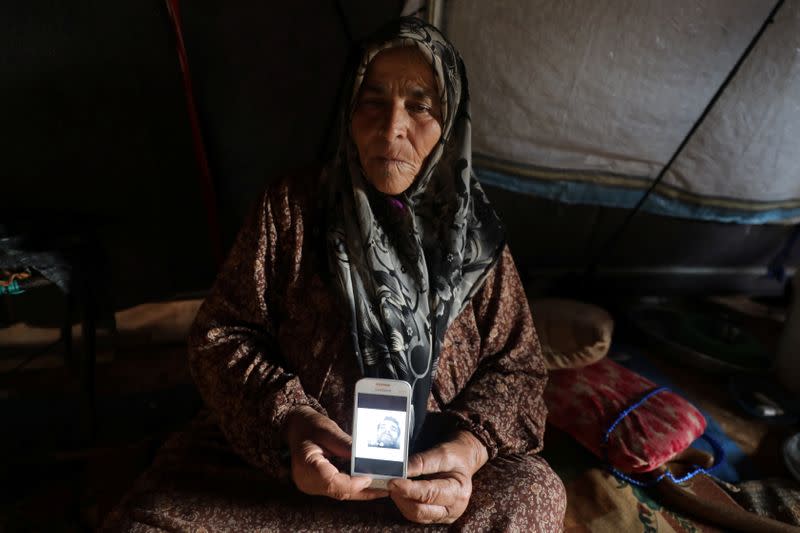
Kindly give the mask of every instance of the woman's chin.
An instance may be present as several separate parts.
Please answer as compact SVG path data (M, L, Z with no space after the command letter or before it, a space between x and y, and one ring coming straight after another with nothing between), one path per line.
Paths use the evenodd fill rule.
M410 177L393 171L386 171L385 168L380 170L368 173L367 178L374 188L384 194L393 196L401 194L410 187L414 180L413 176Z

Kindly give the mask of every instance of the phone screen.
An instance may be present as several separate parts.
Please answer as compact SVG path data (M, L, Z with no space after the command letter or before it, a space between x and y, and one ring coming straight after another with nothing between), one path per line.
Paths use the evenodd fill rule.
M407 398L403 396L393 396L365 393L357 393L357 425L355 447L354 472L368 474L402 477L407 443Z

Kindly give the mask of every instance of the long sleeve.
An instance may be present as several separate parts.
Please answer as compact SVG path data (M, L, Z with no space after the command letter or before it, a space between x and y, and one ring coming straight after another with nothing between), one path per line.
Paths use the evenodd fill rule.
M507 246L472 301L475 318L481 341L478 366L465 388L443 411L455 417L457 426L470 431L486 446L491 458L499 454L533 454L541 450L547 412L542 396L547 378L540 347L524 291L511 255Z
M294 255L280 248L297 243L287 242L277 212L287 213L286 197L266 193L241 231L208 297L200 309L189 337L189 362L194 379L207 405L216 413L222 430L234 449L250 463L276 477L286 475L281 460L281 429L286 413L295 405L309 405L321 412L325 412L317 401L306 394L298 378L290 372L276 345L277 289L286 274L282 271L280 260Z

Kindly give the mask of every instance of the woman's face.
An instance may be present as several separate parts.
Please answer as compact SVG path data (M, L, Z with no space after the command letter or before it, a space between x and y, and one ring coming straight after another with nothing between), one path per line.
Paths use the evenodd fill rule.
M410 187L441 135L441 107L437 93L433 71L420 51L414 47L399 47L382 51L370 62L356 101L351 124L351 134L357 148L360 162L367 179L377 190L389 195L398 195Z

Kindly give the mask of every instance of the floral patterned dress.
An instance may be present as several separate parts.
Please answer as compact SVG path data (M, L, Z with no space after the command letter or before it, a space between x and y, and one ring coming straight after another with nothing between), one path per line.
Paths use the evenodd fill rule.
M151 469L114 512L107 523L110 529L133 531L168 530L337 530L370 531L432 529L443 526L422 526L405 521L391 501L341 502L301 494L291 483L281 429L287 412L294 406L307 405L327 415L350 434L354 383L361 377L348 332L347 316L331 287L324 242L324 213L314 195L320 188L318 176L293 176L269 187L241 231L213 289L200 310L190 336L190 364L197 385L212 414L169 441ZM542 450L546 411L542 395L547 375L524 291L507 247L479 290L447 330L428 405L429 415L422 434L431 442L454 427L469 430L487 447L490 461L473 477L473 493L466 513L450 528L473 531L560 531L567 501L561 480L536 453Z

